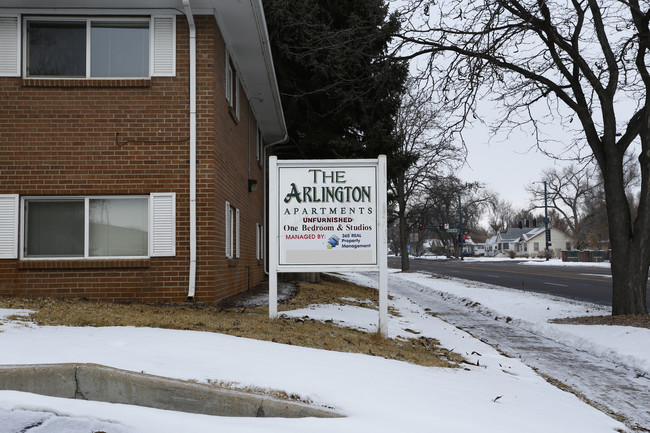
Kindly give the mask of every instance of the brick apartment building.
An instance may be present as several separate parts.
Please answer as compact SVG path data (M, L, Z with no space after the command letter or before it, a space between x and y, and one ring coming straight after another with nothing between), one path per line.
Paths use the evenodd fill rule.
M0 4L0 294L24 296L67 296L93 299L179 302L191 298L211 304L264 280L264 146L285 140L286 132L268 40L261 0L3 0Z

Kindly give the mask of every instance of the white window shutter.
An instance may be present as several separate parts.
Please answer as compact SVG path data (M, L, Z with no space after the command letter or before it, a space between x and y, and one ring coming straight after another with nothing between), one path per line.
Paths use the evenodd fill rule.
M260 228L260 234L261 238L260 243L260 259L263 260L265 256L265 230L263 225L261 225Z
M0 194L0 259L16 259L18 247L18 220L19 196L12 194Z
M236 208L236 235L235 239L236 245L236 258L240 258L240 210Z
M168 257L176 255L175 247L176 243L175 228L176 224L175 217L175 193L151 193L151 200L150 223L150 256L155 257Z
M232 257L231 246L231 216L230 203L226 200L225 227L225 251L226 257L230 258Z
M175 17L153 17L153 48L152 76L165 77L171 77L175 76L175 70L176 50Z
M18 16L0 16L0 76L5 77L16 77L21 75L20 68L20 21Z

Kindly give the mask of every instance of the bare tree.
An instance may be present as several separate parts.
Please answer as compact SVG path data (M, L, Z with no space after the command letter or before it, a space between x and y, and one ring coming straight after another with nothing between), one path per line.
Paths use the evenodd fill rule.
M577 247L582 248L586 242L587 234L581 229L585 227L581 224L585 216L584 211L587 198L591 196L594 190L599 184L596 166L588 165L582 167L572 164L561 169L550 169L543 172L542 180L546 182L546 198L544 186L538 182L527 187L528 192L532 195L531 203L534 209L544 209L546 200L549 208L557 211L568 227L568 231L576 240Z
M460 114L453 127L462 128L475 112L478 99L491 96L505 108L497 127L530 127L540 148L544 148L542 133L546 125L563 128L567 135L574 135L573 147L567 151L586 149L594 157L602 174L611 246L614 258L612 265L613 287L612 314L647 314L646 289L650 259L650 95L650 72L646 63L650 50L650 4L637 1L591 0L554 1L544 0L487 0L469 3L462 0L411 0L405 13L402 40L412 50L403 58L427 58L426 71L435 94L449 107L456 108ZM638 160L641 182L637 217L631 212L624 179L624 162L626 151L637 143L641 149Z
M418 200L413 207L420 212L420 220L425 222L426 226L446 224L454 228L460 228L460 214L462 211L462 225L463 232L471 232L479 229L480 218L484 209L492 204L493 195L487 191L481 183L475 182L465 182L452 174L440 174L432 173L427 177ZM452 233L437 231L438 236L443 242L454 245L457 256L460 252L459 245L459 237L462 233Z
M598 240L608 241L609 235L601 228L607 225L607 215L605 209L605 198L603 186L603 179L597 166L590 161L581 166L572 164L561 169L550 169L543 172L541 180L546 181L546 197L549 208L555 210L559 218L553 223L557 228L562 220L568 231L576 240L576 248L593 247L598 246ZM627 154L624 160L624 180L625 188L632 214L636 214L636 191L639 185L639 174L636 159L632 154ZM527 189L532 197L531 204L534 209L543 209L545 201L544 186L538 182L528 186Z
M435 111L429 101L412 81L407 88L402 100L396 120L396 131L401 145L393 163L400 167L399 174L389 182L389 190L397 204L397 217L399 228L401 267L403 271L409 270L407 216L409 201L412 196L421 190L424 181L430 173L440 172L460 163L463 159L462 150L453 145L450 141L439 135L441 128L439 122L441 116L440 111Z
M501 231L506 230L510 225L514 218L513 217L516 213L511 203L500 198L495 194L491 205L489 209L489 215L488 224L493 234L497 234Z

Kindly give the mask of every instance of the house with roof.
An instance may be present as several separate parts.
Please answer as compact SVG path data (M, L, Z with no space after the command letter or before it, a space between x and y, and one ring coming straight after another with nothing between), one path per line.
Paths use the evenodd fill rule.
M546 238L544 227L539 227L530 230L522 235L517 245L517 255L528 255L532 257L538 257L545 256ZM549 255L558 258L562 257L562 251L572 251L575 247L575 240L564 231L554 227L549 227L550 236L549 243Z
M491 255L512 255L519 256L536 257L545 255L546 240L545 227L538 227L536 228L510 228L505 232L501 232L486 242L486 247L488 251L493 244L495 253ZM549 245L549 252L552 257L561 257L562 251L571 251L575 246L575 242L572 237L563 231L554 227L549 227L550 236Z
M523 233L524 234L531 229L525 228L521 229L517 228L508 228L506 232L501 232L497 233L495 241L497 254L509 255L511 251L517 253L517 245Z
M484 255L488 257L492 257L498 254L498 248L497 239L498 235L495 235L485 240L484 251L485 249Z
M265 147L286 140L286 131L261 0L234 2L208 0L5 0L0 3L0 93L3 107L0 111L0 294L27 296L68 296L94 299L178 302L189 298L211 304L264 280L265 232L264 165Z

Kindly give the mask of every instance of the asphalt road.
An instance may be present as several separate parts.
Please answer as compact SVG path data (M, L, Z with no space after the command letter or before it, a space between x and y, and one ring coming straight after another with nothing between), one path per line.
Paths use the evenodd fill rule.
M523 264L519 261L501 261L487 262L449 260L439 261L411 258L410 263L411 270L423 271L448 276L487 283L505 287L555 295L571 299L586 301L603 305L611 305L612 287L611 274L609 268L589 267L536 266ZM400 257L389 257L389 267L400 267Z

